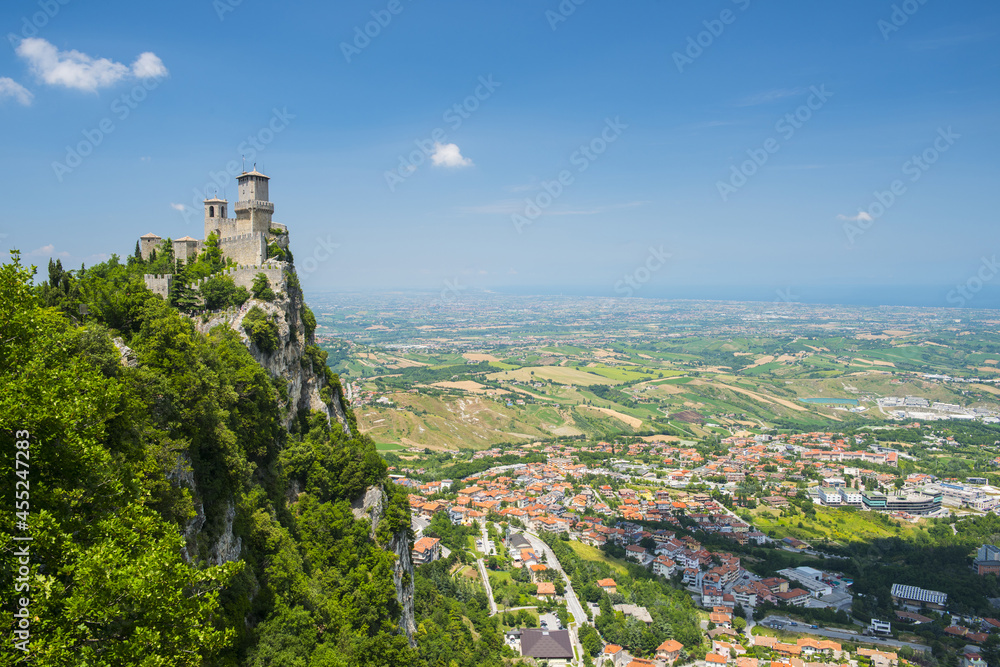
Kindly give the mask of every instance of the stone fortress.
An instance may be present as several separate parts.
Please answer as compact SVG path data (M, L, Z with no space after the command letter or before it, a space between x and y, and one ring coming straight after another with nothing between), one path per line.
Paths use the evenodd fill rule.
M227 218L228 200L216 198L205 199L204 239L200 240L186 236L170 241L174 259L192 262L205 247L205 241L213 232L217 237L223 258L233 262L237 265L222 272L231 277L236 285L250 288L257 273L265 273L273 286L283 289L283 262L268 259L268 244L273 243L287 252L289 240L287 226L272 221L274 206L269 200L268 185L269 177L257 171L255 166L252 171L243 173L237 177L239 198L235 206L236 218ZM167 299L173 280L173 275L145 274L147 288ZM160 252L165 241L158 235L150 233L139 238L139 248L142 258L148 262L154 251Z

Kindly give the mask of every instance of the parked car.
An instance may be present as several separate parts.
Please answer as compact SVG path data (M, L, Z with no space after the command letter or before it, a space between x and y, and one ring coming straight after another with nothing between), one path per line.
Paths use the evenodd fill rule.
M817 625L811 625L810 628L813 629L818 629L819 626Z

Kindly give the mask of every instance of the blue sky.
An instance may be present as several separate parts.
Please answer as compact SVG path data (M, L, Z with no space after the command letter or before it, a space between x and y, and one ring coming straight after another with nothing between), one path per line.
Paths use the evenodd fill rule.
M422 288L490 289L604 295L822 299L997 307L997 185L1000 7L989 2L843 0L836 3L766 3L761 0L686 1L510 0L487 2L400 0L278 4L260 0L153 3L16 0L0 8L0 103L4 205L0 228L0 248L21 248L26 260L43 266L52 255L73 266L132 251L136 237L152 230L162 236L202 236L202 211L192 207L215 175L231 202L236 188L224 170L244 152L270 177L276 220L290 226L293 250L307 291Z

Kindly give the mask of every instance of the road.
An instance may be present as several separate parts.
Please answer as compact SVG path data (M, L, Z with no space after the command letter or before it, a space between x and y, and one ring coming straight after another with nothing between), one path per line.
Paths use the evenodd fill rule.
M813 629L802 623L794 627L788 627L792 621L785 617L770 615L758 623L764 626L776 621L785 625L785 630L792 632L799 632L828 637L845 641L879 644L895 648L909 647L917 651L927 651L928 647L924 645L887 638L863 635L859 633L836 629L824 628Z
M490 616L494 616L498 613L498 609L494 597L491 585L483 559L479 558L477 561L478 568L487 594L490 607Z
M566 587L565 598L568 610L573 616L573 622L569 623L567 628L578 656L583 656L584 652L578 637L578 629L580 625L586 622L587 616L569 580L554 553L535 533L524 531L525 535L537 553L545 553L547 565L560 572L564 576Z
M498 613L498 609L494 597L491 584L489 580L484 560L483 558L478 558L477 563L488 597L490 608L490 616L494 616ZM482 553L487 556L496 552L488 535L487 522L484 521L482 527Z

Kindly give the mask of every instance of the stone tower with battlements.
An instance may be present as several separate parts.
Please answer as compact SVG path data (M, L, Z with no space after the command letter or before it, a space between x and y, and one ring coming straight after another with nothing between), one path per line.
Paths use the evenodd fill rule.
M236 218L228 218L228 201L217 197L205 200L204 239L199 240L186 236L172 242L172 248L175 258L188 262L195 261L204 247L205 240L213 233L218 237L220 250L224 258L242 267L259 267L268 261L268 246L272 242L284 250L288 250L287 226L273 222L274 205L269 201L269 177L254 169L250 172L244 172L237 177L239 198L235 206ZM140 254L148 261L154 250L158 250L163 242L161 237L151 233L140 238ZM155 282L156 286L162 291L163 282ZM148 278L146 284L154 284Z
M270 228L274 206L268 199L268 177L255 169L250 172L246 172L237 177L239 198L235 206L238 234L262 232L267 233Z

